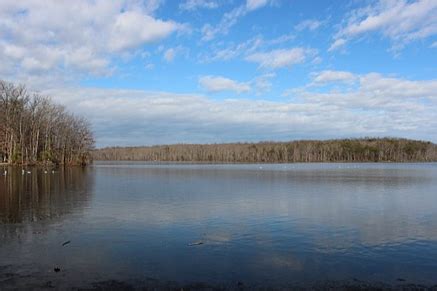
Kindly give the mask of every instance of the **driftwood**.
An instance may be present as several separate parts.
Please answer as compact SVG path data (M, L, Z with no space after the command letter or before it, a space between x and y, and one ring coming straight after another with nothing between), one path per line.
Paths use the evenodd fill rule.
M195 246L205 244L201 241L196 241L198 242L193 242L188 244L188 246Z

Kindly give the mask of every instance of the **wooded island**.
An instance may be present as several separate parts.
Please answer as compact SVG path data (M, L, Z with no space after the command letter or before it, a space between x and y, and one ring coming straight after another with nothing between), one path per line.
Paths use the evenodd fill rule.
M430 142L404 139L386 138L364 138L362 139L346 139L317 141L313 140L308 140L285 142L237 143L221 144L183 144L141 147L112 147L95 150L92 155L95 160L157 161L194 162L245 163L283 163L306 162L426 162L437 161L437 145Z
M49 98L35 93L29 93L24 86L18 86L0 80L0 163L15 164L48 164L85 165L90 159L90 153L94 144L93 136L88 123L85 119L76 116L67 112L64 107L53 103Z

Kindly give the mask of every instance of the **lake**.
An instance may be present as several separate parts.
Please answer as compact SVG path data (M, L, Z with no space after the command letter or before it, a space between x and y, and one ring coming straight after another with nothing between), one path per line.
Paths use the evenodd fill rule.
M185 164L158 164L138 162L97 162L88 167L48 170L32 168L23 173L21 168L8 168L7 176L0 176L0 289L17 288L43 288L95 287L101 282L111 281L120 288L140 284L152 286L214 286L258 288L266 287L309 286L326 282L343 282L395 285L415 283L429 286L437 284L437 163L411 164L239 164L235 165Z

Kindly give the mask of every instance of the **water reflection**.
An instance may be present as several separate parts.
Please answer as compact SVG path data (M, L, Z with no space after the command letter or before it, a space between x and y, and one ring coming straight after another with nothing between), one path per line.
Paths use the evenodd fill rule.
M0 177L0 223L4 223L8 224L38 222L44 220L58 218L78 208L84 207L89 199L90 191L88 191L93 180L87 173L87 169L78 167L70 168L62 168L54 170L38 168L24 169L17 167L8 167L6 176Z
M157 227L218 222L235 227L240 223L239 233L246 232L249 226L260 225L265 228L256 233L261 234L267 229L282 228L277 232L298 231L313 239L321 250L334 251L362 244L370 246L425 240L437 241L437 195L437 168L426 165L322 165L262 165L262 169L255 165L143 165L134 163L125 165L97 165L98 189L105 189L107 193L122 193L128 191L123 197L123 203L118 203L116 208L107 208L108 216L115 216L126 221Z
M272 165L210 165L122 163L98 163L87 169L74 168L52 174L39 170L23 176L19 168L0 180L0 235L8 240L0 240L0 263L22 269L29 261L33 264L26 270L38 274L37 278L45 278L55 263L63 269L62 276L50 273L52 282L70 286L98 280L144 278L148 277L179 282L202 282L216 283L241 281L270 286L280 286L287 283L358 278L363 280L392 282L398 278L404 278L417 283L436 283L437 271L437 164L316 164ZM198 241L204 244L193 246L189 244ZM61 244L67 240L72 242L65 247Z
M437 274L429 265L437 267L429 258L437 255L437 164L390 164L232 165L155 165L135 163L96 165L96 199L104 205L95 218L107 219L117 217L113 222L121 223L123 230L119 230L120 236L143 234L143 240L151 240L153 251L142 251L134 256L147 260L152 259L159 267L158 277L169 273L168 268L175 270L172 279L199 278L229 280L229 270L250 281L318 280L323 275L327 279L364 278L372 280L386 280L406 276L414 280L432 280ZM187 267L187 259L182 247L197 239L203 241L202 256L197 253L192 254L205 273L199 274ZM185 257L181 264L170 261L174 257ZM137 262L135 269L145 268L142 263ZM167 248L152 243L164 242ZM232 268L232 262L240 266ZM134 255L127 251L126 256ZM219 276L217 270L224 272Z

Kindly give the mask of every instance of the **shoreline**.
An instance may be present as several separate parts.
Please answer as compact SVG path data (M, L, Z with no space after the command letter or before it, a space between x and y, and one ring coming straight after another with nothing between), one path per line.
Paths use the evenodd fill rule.
M392 284L380 282L368 282L355 279L340 281L329 280L311 283L279 284L274 286L270 285L256 285L246 282L236 281L238 282L223 284L210 284L202 282L194 282L182 284L177 282L169 281L160 281L156 279L148 278L142 282L135 282L110 280L92 283L92 289L86 289L89 290L176 290L236 290L240 291L245 290L272 290L270 291L279 290L341 290L345 291L368 290L380 291L391 290L437 290L437 285L426 285L415 283L408 283L401 279L396 283Z
M66 164L42 163L23 163L25 164L17 163L0 163L0 167L17 167L28 168L32 167L43 168L52 168L71 167L85 167L92 164L93 163L89 163L85 165L75 164Z
M125 162L159 164L194 164L217 165L233 165L231 164L240 165L273 164L279 164L277 165L286 164L410 164L428 164L437 163L437 160L429 161L424 161L420 160L414 161L321 161L299 162L261 162L263 161L255 162L233 162L211 161L170 161L136 160L94 160L94 162L87 165L92 165L96 162Z
M286 142L272 141L253 143L237 143L199 144L177 144L129 147L109 147L96 149L91 152L92 160L99 160L158 161L191 162L222 163L301 163L360 162L430 162L437 161L437 145L426 141L395 138L359 138L357 139L310 140L298 140Z
M28 289L48 290L68 288L70 290L224 290L294 290L378 290L382 291L389 290L437 290L437 283L433 284L425 284L410 282L401 278L396 279L393 283L374 281L367 281L354 278L342 280L323 280L311 282L282 283L274 284L259 284L241 281L217 283L197 282L186 282L168 281L147 277L143 279L106 279L92 282L78 283L75 279L72 282L64 281L54 274L50 276L46 276L37 278L33 277L25 279L20 274L10 273L0 273L0 279L7 276L8 280L0 280L0 289L5 290Z

